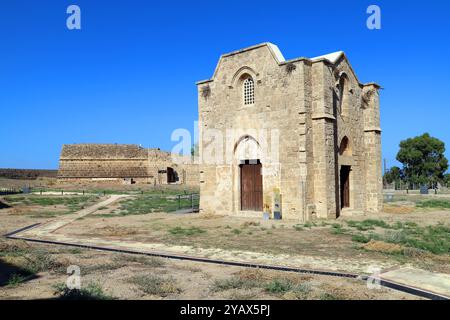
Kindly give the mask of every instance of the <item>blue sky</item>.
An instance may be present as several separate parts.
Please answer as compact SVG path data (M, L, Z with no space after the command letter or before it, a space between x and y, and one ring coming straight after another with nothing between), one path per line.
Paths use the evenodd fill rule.
M238 0L216 1L163 1L41 0L37 1L3 0L0 5L0 167L29 168L57 168L61 145L65 143L133 143L170 150L174 143L170 141L171 132L178 127L192 130L197 116L197 96L195 82L211 76L220 54L267 41L277 44L287 59L303 56L312 57L340 50L345 51L361 82L376 81L384 87L381 96L381 120L383 132L383 157L393 166L400 140L427 132L443 140L447 145L450 159L450 61L450 2L446 0L421 2L407 1L266 1ZM71 31L66 28L66 8L73 3L81 7L83 30ZM366 29L366 8L371 4L378 4L382 11L382 30Z

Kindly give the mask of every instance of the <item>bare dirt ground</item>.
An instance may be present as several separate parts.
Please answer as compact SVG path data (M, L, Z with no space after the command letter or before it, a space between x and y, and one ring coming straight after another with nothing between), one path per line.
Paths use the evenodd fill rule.
M94 298L142 299L416 299L417 297L388 289L369 290L365 282L334 277L265 271L210 264L155 258L57 246L40 245L0 239L0 299L50 299L70 297L63 285L67 278L66 270L69 265L80 266L85 294ZM396 203L385 206L386 213L376 216L348 217L334 221L317 221L312 224L301 224L290 221L268 221L217 216L183 215L171 213L128 214L122 215L113 213L121 208L121 203L114 203L53 232L62 235L85 238L98 237L119 241L128 240L162 244L174 247L190 247L194 250L213 250L216 254L233 259L236 251L243 251L269 257L281 254L287 260L295 256L310 257L311 261L336 261L344 266L335 269L344 269L347 261L360 261L362 266L366 266L368 261L384 266L403 264L415 265L428 270L449 273L449 254L434 254L423 250L400 254L404 245L393 246L383 241L363 243L355 241L353 236L386 231L384 227L374 226L365 230L366 225L360 224L369 219L383 220L389 225L415 223L420 228L430 226L449 225L450 211L417 208L412 203ZM87 206L105 199L99 196L68 202L28 202L24 200L17 203L0 199L0 230L1 234L38 222L46 222L66 214L72 214L74 209ZM45 197L62 198L58 195ZM81 196L66 196L74 198Z
M296 265L292 262L299 261L302 266L361 273L367 272L367 268L378 266L383 269L405 264L436 272L450 273L450 254L439 254L415 248L406 249L400 244L388 243L380 239L361 243L354 240L355 236L376 233L396 236L399 231L391 230L390 226L414 224L419 231L429 226L436 228L441 225L450 225L450 211L436 211L403 213L399 214L385 213L369 216L344 217L336 221L318 221L311 224L301 224L291 221L267 221L248 218L219 216L207 216L195 214L178 214L156 213L143 215L110 216L100 211L78 220L66 227L56 231L55 235L64 235L70 237L90 239L95 237L115 241L134 241L159 244L159 250L172 250L187 254L197 254L201 252L205 255L217 258L236 260L238 256L252 258L258 257L259 262L286 265ZM367 221L384 222L386 226L369 226L368 230L358 231L359 224Z
M81 266L81 286L88 287L95 284L107 298L126 299L372 299L417 299L415 297L388 289L368 290L364 282L356 280L346 280L323 276L314 276L229 267L200 263L137 256L55 246L31 246L31 250L45 250L53 259L51 270L38 272L34 278L28 279L19 284L7 283L1 278L0 283L0 299L60 299L61 295L57 288L66 281L65 267L71 265ZM9 257L6 262L1 258L2 272L7 263L20 263ZM97 289L92 295L98 299ZM19 246L25 246L22 242Z
M227 266L156 258L58 246L32 244L21 241L0 239L0 299L59 299L64 298L58 288L67 280L67 266L76 265L80 267L82 287L94 286L93 298L140 299L371 299L417 299L417 297L388 289L368 290L363 281L322 276L316 276L249 269ZM17 220L18 215L1 211L2 223L0 229L2 234L27 224L42 221L42 219L26 216ZM45 262L36 272L17 283L13 277L37 263L36 260Z

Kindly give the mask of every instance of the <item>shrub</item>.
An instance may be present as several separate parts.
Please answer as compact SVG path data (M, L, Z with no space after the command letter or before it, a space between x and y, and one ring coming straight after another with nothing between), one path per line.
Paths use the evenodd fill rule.
M404 242L406 239L406 233L403 231L386 231L383 239L387 242L396 243L404 243Z
M42 249L37 249L29 252L27 255L23 256L26 260L24 267L28 272L33 274L41 272L50 271L60 270L62 267L61 263L57 262L48 252Z
M450 201L446 200L439 200L431 199L433 200L428 200L422 201L416 204L417 207L424 208L437 208L450 209Z
M319 296L320 301L321 300L343 300L346 298L341 297L341 296L329 293L324 293Z
M211 92L211 89L209 85L204 86L201 90L201 94L204 99L206 99L210 96Z
M385 242L398 244L403 246L422 250L437 254L450 254L450 228L443 225L420 227L411 224L407 227L397 231L386 231L383 236L373 233L367 235L361 234L356 234L352 236L352 241L363 243L367 243L371 240L385 241Z
M176 228L169 229L169 233L170 233L173 235L185 236L189 236L201 234L206 233L206 232L207 231L197 227L190 227L186 228L180 227L174 227Z
M364 243L368 243L370 240L370 238L362 234L356 234L352 236L351 240L355 242Z
M293 63L287 63L285 69L286 67L286 71L289 75L290 74L294 71L296 70L296 65Z
M305 228L311 228L313 226L311 222L306 222L304 225Z
M360 221L355 221L353 220L347 221L348 226L353 227L361 231L373 230L375 228L373 227L388 228L392 228L391 226L384 221L383 220L367 219L368 220Z
M293 286L292 282L286 279L276 279L266 284L265 289L267 292L274 293L284 293L291 290Z
M59 295L59 299L64 300L110 300L115 299L111 296L105 294L102 288L99 284L93 283L89 283L85 288L77 289L71 289L66 286L66 284L59 284L55 285L55 294Z
M249 221L247 221L243 223L242 226L244 228L246 228L252 226L256 227L261 225L260 224L259 222Z
M155 257L138 255L134 255L122 254L123 255L115 256L114 260L119 263L136 263L145 265L153 268L162 267L166 264L164 262L161 258Z
M212 291L223 291L233 289L239 289L244 287L245 282L238 278L234 277L232 278L220 280L220 279L214 281L212 285Z
M346 231L347 233L347 230L343 228L341 224L335 223L333 225L332 223L332 228L331 233L334 234L345 234Z
M7 284L10 287L16 287L20 285L26 278L25 276L18 274L12 274L9 278Z
M309 295L312 291L311 285L308 283L303 283L305 284L300 284L296 286L291 290L284 294L283 298L291 300L295 299L298 300L302 300L307 299Z
M143 275L137 276L132 278L130 282L138 286L141 290L147 294L160 296L164 297L170 294L176 294L181 292L181 289L177 287L175 280L172 278L166 278L158 276L152 275Z

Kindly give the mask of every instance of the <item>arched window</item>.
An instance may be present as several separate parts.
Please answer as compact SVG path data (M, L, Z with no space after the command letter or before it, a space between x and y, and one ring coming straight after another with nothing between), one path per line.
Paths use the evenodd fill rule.
M346 73L342 74L339 80L339 112L343 115L348 115L349 107L349 80L346 74L344 74Z
M342 113L343 109L344 100L345 96L346 86L346 78L343 76L342 76L339 81L339 112Z
M346 135L342 140L339 149L339 154L342 155L347 156L351 156L352 154L352 152L349 139Z
M243 83L243 89L244 105L249 105L254 104L255 99L254 98L254 82L252 78L250 77L246 79L245 79Z

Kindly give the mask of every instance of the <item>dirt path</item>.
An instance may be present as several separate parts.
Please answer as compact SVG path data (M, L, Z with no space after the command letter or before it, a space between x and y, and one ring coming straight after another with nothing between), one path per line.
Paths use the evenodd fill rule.
M74 221L92 213L96 211L102 207L106 207L111 204L122 198L129 197L129 195L111 195L109 198L101 202L95 204L87 208L81 210L75 213L68 215L62 216L56 219L50 221L30 230L27 234L33 237L39 237L44 236L53 232L73 222Z

